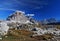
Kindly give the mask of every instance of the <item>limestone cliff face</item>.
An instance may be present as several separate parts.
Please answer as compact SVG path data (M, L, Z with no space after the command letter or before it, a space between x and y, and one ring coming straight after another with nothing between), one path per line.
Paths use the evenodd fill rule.
M17 22L24 23L29 22L28 18L24 15L24 12L20 11L16 11L15 13L9 16L8 16L7 20L13 21L12 20Z

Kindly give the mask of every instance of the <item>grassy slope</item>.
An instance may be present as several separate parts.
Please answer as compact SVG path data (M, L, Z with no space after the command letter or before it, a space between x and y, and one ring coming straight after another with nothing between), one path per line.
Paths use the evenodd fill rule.
M8 37L6 38L4 37L2 41L38 41L36 39L30 38L30 35L33 33L25 30L12 30L12 32L8 33Z

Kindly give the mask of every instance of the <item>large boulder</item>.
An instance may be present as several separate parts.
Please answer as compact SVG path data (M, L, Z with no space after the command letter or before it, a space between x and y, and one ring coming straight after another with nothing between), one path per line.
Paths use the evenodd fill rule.
M6 35L9 29L9 25L8 27L6 22L1 22L0 25L0 29L1 35Z

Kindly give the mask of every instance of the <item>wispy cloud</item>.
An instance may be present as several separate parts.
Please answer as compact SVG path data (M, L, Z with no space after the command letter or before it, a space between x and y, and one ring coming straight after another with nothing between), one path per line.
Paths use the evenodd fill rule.
M7 8L0 8L0 10L8 10L13 11L17 11L17 9L13 9Z
M2 2L1 0L0 7L1 8L9 8L13 9L22 8L27 8L38 9L42 8L47 5L48 5L47 1L43 0L3 0Z

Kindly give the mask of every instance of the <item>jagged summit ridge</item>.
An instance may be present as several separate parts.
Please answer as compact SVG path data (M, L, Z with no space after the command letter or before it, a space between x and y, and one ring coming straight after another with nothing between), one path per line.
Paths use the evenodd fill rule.
M20 11L16 11L15 13L9 16L8 16L7 20L11 21L20 22L18 23L23 23L30 22L28 18L25 16L25 12Z

